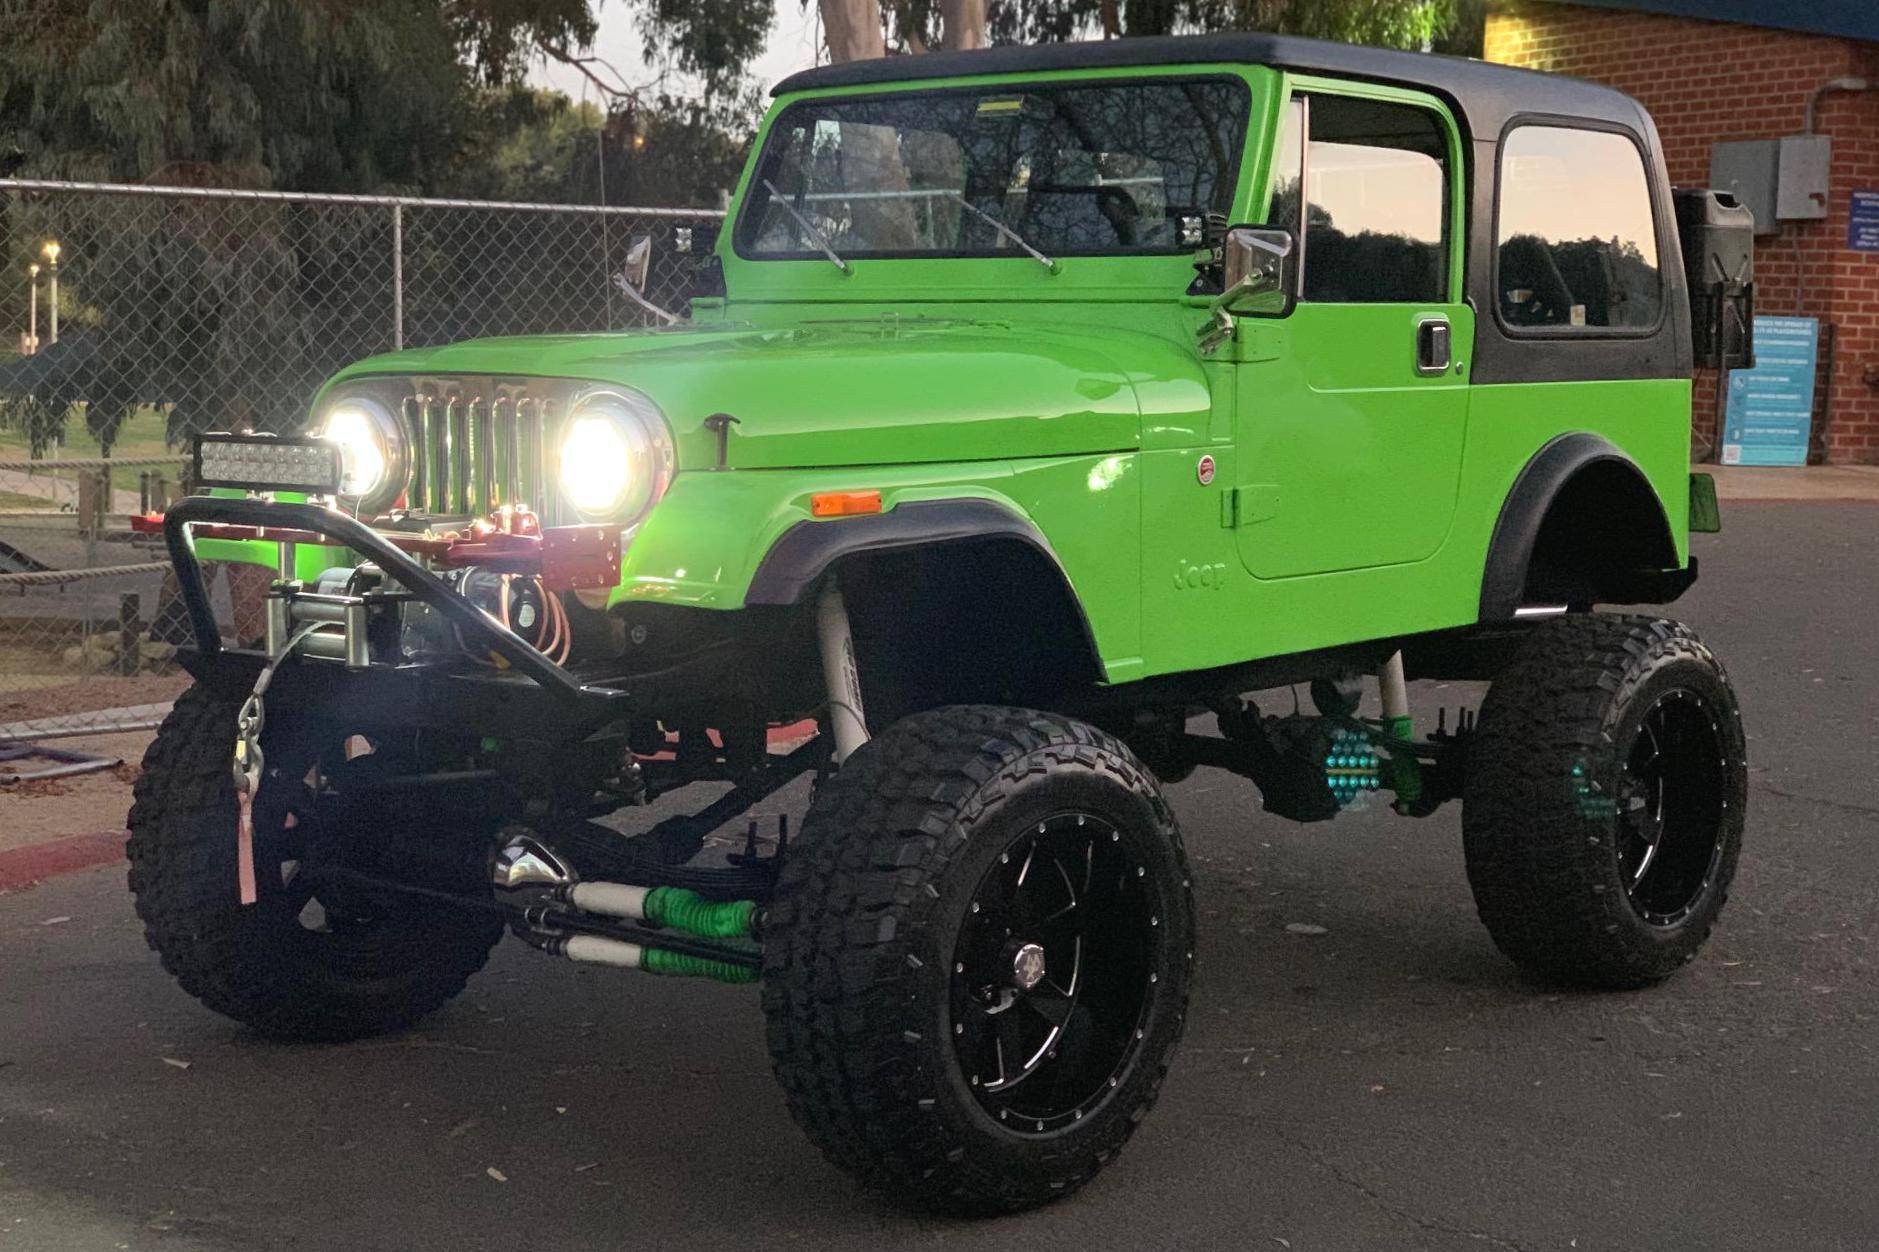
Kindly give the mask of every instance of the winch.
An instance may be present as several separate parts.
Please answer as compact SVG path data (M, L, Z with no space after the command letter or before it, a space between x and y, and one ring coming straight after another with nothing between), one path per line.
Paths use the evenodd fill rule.
M356 565L331 567L320 574L307 591L285 582L274 587L269 600L270 623L279 618L278 629L290 632L309 625L316 627L299 645L302 655L341 661L356 669L375 662L397 664L450 655L482 656L443 615L406 594L386 589L383 572L371 561ZM438 578L487 617L554 659L565 659L570 638L564 606L537 574L504 572L480 565L437 570ZM284 636L270 632L270 649Z

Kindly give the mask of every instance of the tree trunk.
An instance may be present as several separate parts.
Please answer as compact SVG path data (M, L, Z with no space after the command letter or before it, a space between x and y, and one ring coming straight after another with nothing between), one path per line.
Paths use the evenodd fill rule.
M960 51L985 47L987 43L987 0L939 0L942 19L942 49L946 51Z
M880 0L818 0L825 38L832 62L840 62L883 57L885 53Z
M882 0L818 0L825 38L833 62L885 57ZM844 124L841 129L840 163L874 190L906 189L909 183L894 131L879 126ZM917 241L911 206L905 199L860 200L849 203L845 211L854 217L847 234L886 249L911 247Z

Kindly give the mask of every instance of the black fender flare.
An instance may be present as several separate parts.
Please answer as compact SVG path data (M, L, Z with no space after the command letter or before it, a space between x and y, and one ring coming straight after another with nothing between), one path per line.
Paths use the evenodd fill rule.
M1486 555L1479 605L1480 621L1511 619L1519 607L1537 540L1549 510L1568 483L1587 468L1606 465L1634 484L1654 516L1642 541L1662 557L1664 568L1675 563L1675 542L1664 506L1648 477L1627 454L1602 436L1588 432L1572 432L1555 437L1534 454L1518 475L1501 508ZM1613 590L1643 591L1645 570L1614 571ZM1686 577L1662 579L1663 600L1673 599L1694 580L1694 560Z
M759 562L744 597L747 605L792 605L801 602L811 586L842 558L864 554L880 554L919 548L992 540L1014 542L1032 550L1053 573L1080 626L1083 644L1099 680L1104 670L1086 611L1052 546L1032 521L1005 505L982 497L904 502L883 513L820 521L802 520L784 532Z

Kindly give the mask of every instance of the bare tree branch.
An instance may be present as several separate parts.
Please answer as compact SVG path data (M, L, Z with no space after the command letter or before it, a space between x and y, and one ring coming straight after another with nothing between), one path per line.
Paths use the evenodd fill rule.
M545 57L576 70L604 95L611 99L639 102L643 97L646 88L631 84L621 70L606 59L595 55L577 55L561 47L544 43L537 46ZM613 76L614 82L609 83L591 68L597 66Z

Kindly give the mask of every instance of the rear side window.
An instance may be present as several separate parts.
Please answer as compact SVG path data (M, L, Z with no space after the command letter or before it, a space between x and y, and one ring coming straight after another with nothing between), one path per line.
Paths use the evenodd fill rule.
M1502 322L1509 327L1555 331L1646 330L1658 324L1664 302L1649 187L1641 152L1629 137L1617 133L1535 124L1512 129L1503 141L1499 190L1496 297Z

